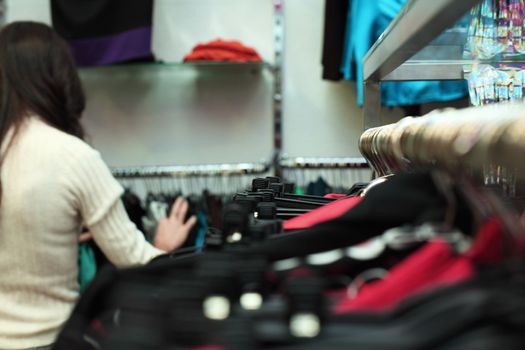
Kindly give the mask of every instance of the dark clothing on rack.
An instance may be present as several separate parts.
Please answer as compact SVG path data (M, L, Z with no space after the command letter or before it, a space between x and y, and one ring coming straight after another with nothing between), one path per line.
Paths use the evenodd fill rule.
M345 313L362 310L369 311L390 309L400 301L419 292L442 286L460 282L472 276L480 265L494 264L500 262L503 257L503 232L498 220L489 220L481 229L473 246L466 252L460 255L455 252L451 244L440 240L430 242L391 270L384 280L366 286L361 290L356 298L346 298L338 303L334 309L336 313Z
M344 42L349 4L349 0L325 0L324 28L323 51L322 55L323 73L322 77L326 80L332 80L336 81L341 79L343 75L340 68L342 62L344 47Z
M348 349L381 350L418 350L422 349L463 350L523 349L525 338L523 331L525 327L525 280L517 271L507 272L503 269L484 273L472 280L459 284L431 291L408 299L392 312L373 314L354 314L335 317L324 329L322 335L315 340L298 345L277 347L273 349L287 350Z
M222 214L223 200L219 197L210 193L209 191L205 190L203 193L203 199L205 203L208 213L208 218L209 226L220 229L222 228Z
M122 200L126 211L130 219L136 226L141 232L145 233L143 225L142 219L146 214L146 212L142 206L140 198L136 194L132 192L128 189L126 189L122 196Z
M57 32L69 41L74 56L78 65L83 66L96 66L142 59L152 58L151 43L153 0L51 0L51 9L53 26Z
M445 216L447 204L429 173L417 173L413 174L399 174L369 190L366 196L354 207L347 212L335 219L320 223L306 230L282 234L262 242L259 246L255 246L247 249L266 254L270 260L277 260L350 246L360 243L379 235L388 229L408 224L420 224L426 222L441 222ZM459 203L457 216L459 227L463 232L471 233L471 215L465 208L465 203Z
M333 191L329 184L321 177L320 177L314 182L309 183L307 187L307 191L306 191L308 195L323 196Z
M260 181L254 181L251 191L236 194L234 201L224 207L222 230L209 228L203 249L186 248L154 259L149 265L125 270L105 269L85 292L57 340L54 350L87 349L95 342L103 349L121 349L195 348L212 345L227 349L371 349L446 349L455 350L502 347L521 350L524 344L525 278L523 261L504 262L504 223L498 216L489 217L470 202L472 198L434 173L410 173L392 176L386 181L368 189L365 196L318 203L324 209L337 208L337 214L302 231L282 233L279 221L263 218L266 210L278 203L287 203L291 207L278 207L277 211L297 211L296 207L316 198L289 195L277 182L265 189ZM483 225L474 227L473 213L484 219ZM200 231L194 241L199 241Z

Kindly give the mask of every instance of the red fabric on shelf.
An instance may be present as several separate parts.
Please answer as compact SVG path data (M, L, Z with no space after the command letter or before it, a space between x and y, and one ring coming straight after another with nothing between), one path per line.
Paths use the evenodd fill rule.
M197 61L220 61L241 62L262 61L261 57L254 48L247 47L238 41L227 41L219 39L203 44L199 44L194 47L191 53L190 53L184 57L184 62Z
M358 204L363 197L350 197L338 200L337 200L322 206L309 212L291 219L287 220L282 224L285 231L304 229L320 223L326 221L334 219L342 215Z
M434 241L427 244L391 270L384 280L374 282L364 286L356 298L345 298L335 305L333 311L337 314L342 314L354 311L380 311L393 308L401 301L410 296L436 287L459 282L471 277L475 272L477 264L489 264L501 261L503 256L502 243L503 234L500 222L492 218L482 226L477 235L475 242L467 252L459 256L454 253L450 244L442 241Z

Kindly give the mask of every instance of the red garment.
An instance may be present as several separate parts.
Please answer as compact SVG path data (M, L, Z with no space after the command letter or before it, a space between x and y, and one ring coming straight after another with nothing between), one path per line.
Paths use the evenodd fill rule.
M226 41L218 39L204 44L199 44L193 48L192 52L184 57L184 62L193 61L224 61L239 62L262 61L262 60L258 53L252 48L245 46L238 41Z
M309 212L291 219L287 220L283 223L284 231L304 229L323 222L334 219L342 215L358 204L363 197L349 197L343 199L337 200L322 206Z
M330 193L323 196L326 198L333 198L338 199L343 198L349 196L346 194L340 194L334 193Z
M384 280L373 282L363 287L355 299L345 298L334 306L334 313L341 314L359 310L364 311L379 311L395 307L397 303L410 296L437 287L460 282L472 276L476 269L476 264L489 264L501 261L503 254L502 244L503 236L501 225L498 220L493 219L486 222L479 231L475 242L467 252L459 256L455 254L448 243L441 241L430 242L392 269Z

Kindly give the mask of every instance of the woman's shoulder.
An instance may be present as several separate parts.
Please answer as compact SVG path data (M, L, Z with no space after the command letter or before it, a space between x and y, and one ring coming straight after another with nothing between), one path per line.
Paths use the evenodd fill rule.
M75 179L85 179L86 177L93 176L106 178L110 177L110 172L99 152L81 139L57 129L47 124L41 120L31 120L23 134L25 146L23 147L28 151L37 147L41 148L35 153L39 154L39 159L35 160L44 167L54 173L60 173L63 180L67 181L71 181Z
M70 173L76 169L99 169L107 167L99 152L81 139L60 130L49 125L42 120L37 118L32 118L25 123L17 138L16 143L21 142L17 148L24 154L24 159L32 158L32 162L52 172Z
M75 136L69 134L49 125L39 118L37 117L31 117L28 122L27 129L27 138L29 142L35 143L47 149L55 155L60 155L64 157L91 157L98 152L83 140Z

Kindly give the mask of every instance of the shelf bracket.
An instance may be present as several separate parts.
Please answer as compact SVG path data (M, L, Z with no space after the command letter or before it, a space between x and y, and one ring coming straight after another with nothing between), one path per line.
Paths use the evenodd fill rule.
M364 130L381 125L381 99L380 82L376 81L370 80L364 82Z

